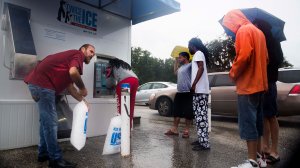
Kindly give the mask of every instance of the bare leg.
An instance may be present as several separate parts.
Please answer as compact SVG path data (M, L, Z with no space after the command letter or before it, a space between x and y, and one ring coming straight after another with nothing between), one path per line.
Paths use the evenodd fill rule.
M262 154L262 139L260 136L257 140L257 152L261 154Z
M278 142L279 130L279 126L276 116L269 118L270 124L271 141L272 141L271 149L270 154L275 157L279 156L278 155Z
M270 123L268 118L264 118L264 130L262 144L263 149L262 147L263 152L268 153L270 153L270 144L269 146L270 140Z
M174 117L173 126L171 130L175 133L178 133L178 128L180 120L180 117Z
M252 159L256 161L257 151L258 140L249 140L247 141L248 155L248 159Z
M191 126L192 120L187 119L185 120L186 128L185 126L185 131L189 132L189 130Z

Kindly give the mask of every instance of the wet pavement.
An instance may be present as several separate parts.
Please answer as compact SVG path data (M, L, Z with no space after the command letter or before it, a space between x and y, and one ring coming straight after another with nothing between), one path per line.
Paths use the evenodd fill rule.
M192 127L190 138L184 139L179 136L165 136L164 132L168 130L172 125L172 117L162 117L158 115L157 111L150 110L144 106L137 106L136 111L136 115L141 116L140 124L135 125L132 132L131 143L131 155L127 157L122 157L120 153L111 155L102 155L103 146L105 140L105 136L94 137L87 139L85 147L81 151L77 151L70 143L69 141L61 142L60 145L62 149L64 158L72 162L76 162L79 168L83 168L87 167L92 168L110 168L119 167L153 168L151 167L160 168L187 168L191 167L204 168L226 168L240 164L245 159L247 155L245 142L240 140L238 133L238 127L236 122L225 119L217 119L213 118L212 125L212 131L210 134L211 150L207 151L192 151L190 143L196 139L195 131ZM37 146L11 150L0 151L0 168L13 167L47 167L47 162L41 164L36 161L37 157ZM291 157L292 151L296 149L295 144L299 143L300 128L299 124L291 124L294 126L285 126L280 128L279 151L280 151L281 161L274 165L269 165L270 168L284 167ZM180 125L180 130L183 130L183 121Z

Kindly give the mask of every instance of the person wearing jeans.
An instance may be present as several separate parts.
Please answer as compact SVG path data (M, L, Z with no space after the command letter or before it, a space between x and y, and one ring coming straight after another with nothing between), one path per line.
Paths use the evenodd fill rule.
M95 47L89 44L85 44L77 50L70 50L50 55L46 57L36 65L36 67L25 77L24 81L28 86L29 90L34 101L37 102L40 116L40 142L38 148L38 162L44 162L49 160L49 167L61 168L62 167L76 167L76 165L63 159L61 150L58 144L57 139L58 119L56 111L55 96L67 89L71 96L75 98L78 101L84 101L88 107L87 101L83 98L88 94L80 75L83 73L83 63L84 61L87 65L95 54ZM77 87L74 86L74 82Z
M268 60L268 54L265 37L262 31L252 24L240 10L232 10L224 16L221 24L235 35L235 45L236 55L229 73L229 77L236 83L236 90L238 97L238 110L239 130L241 139L245 140L247 144L248 155L247 160L237 166L231 168L243 168L264 167L268 167L262 154L261 141L263 126L263 93L268 90L267 68Z
M62 158L61 150L60 149L58 144L56 140L57 138L57 127L58 129L57 116L55 102L55 91L37 86L35 85L29 84L28 87L30 91L32 96L37 103L38 104L40 119L40 127L39 131L40 139L40 143L38 146L39 156L40 160L47 157L52 158L55 160ZM48 145L49 150L48 152L47 147Z

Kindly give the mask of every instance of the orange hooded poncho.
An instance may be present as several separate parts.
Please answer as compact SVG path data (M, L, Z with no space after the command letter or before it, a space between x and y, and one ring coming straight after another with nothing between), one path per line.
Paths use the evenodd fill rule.
M265 37L263 33L250 22L243 13L239 10L232 10L224 16L222 21L222 25L232 31L236 35L235 48L236 52L236 56L233 62L232 67L228 75L235 81L237 90L237 94L244 95L251 94L263 91L267 91L268 87L267 75L267 71L268 55Z

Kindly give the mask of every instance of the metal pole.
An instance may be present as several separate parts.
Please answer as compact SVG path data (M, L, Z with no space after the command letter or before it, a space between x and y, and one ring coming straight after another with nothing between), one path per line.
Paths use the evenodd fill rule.
M121 156L125 157L130 155L130 85L127 83L123 83L121 86L121 117L122 121L121 128Z

